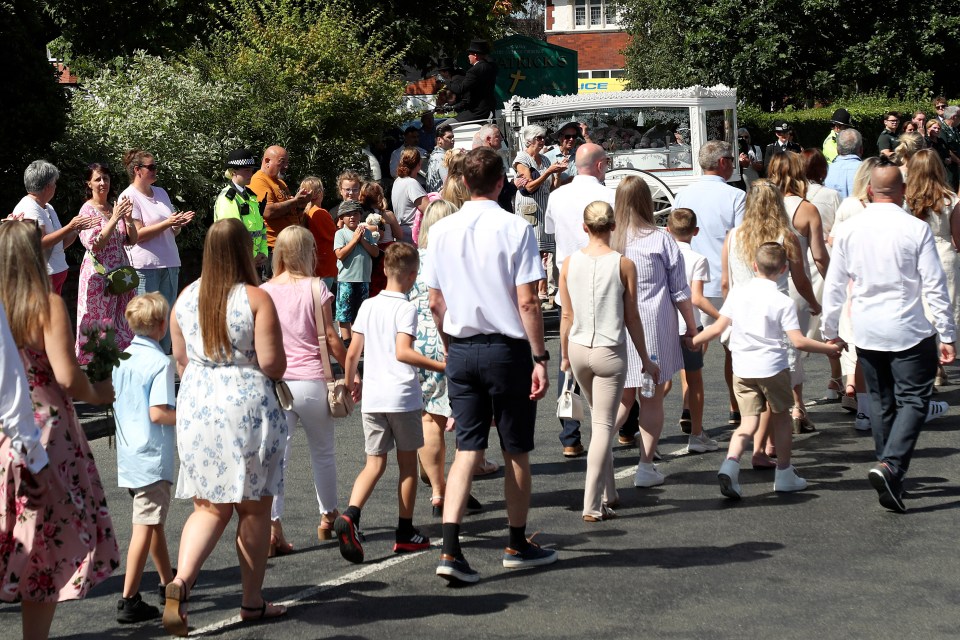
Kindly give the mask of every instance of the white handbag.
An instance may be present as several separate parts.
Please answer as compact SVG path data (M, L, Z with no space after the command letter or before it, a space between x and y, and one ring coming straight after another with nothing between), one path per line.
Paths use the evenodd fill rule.
M564 379L561 388L562 390L558 398L557 405L557 417L561 419L583 420L584 416L582 399L580 395L574 391L575 383L575 379L572 372L568 371L564 373Z

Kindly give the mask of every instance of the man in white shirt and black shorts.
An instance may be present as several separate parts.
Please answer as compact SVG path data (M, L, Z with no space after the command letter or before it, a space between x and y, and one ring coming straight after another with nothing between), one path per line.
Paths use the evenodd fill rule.
M431 227L424 278L430 291L430 307L447 351L446 370L449 398L456 422L457 452L447 480L443 520L443 547L436 575L455 583L475 583L480 575L470 567L462 553L459 540L460 527L471 485L473 472L487 448L491 422L495 422L505 460L505 493L510 539L502 558L504 568L524 568L556 562L557 551L540 548L525 537L531 487L529 453L534 447L535 402L543 397L548 389L547 360L537 283L545 275L532 227L521 218L501 209L496 202L505 179L501 157L494 151L483 146L468 153L463 177L473 197L453 216L448 216Z
M823 300L822 332L825 341L838 342L838 325L841 309L847 297L847 284L852 280L851 309L857 353L870 395L873 432L878 462L867 475L879 495L879 504L893 511L905 513L902 484L920 433L926 420L938 361L944 365L955 360L955 324L944 273L929 224L903 210L904 184L899 168L883 157L872 173L867 193L871 201L863 213L844 223L835 233L830 266L826 276ZM924 304L928 307L933 323L924 315Z

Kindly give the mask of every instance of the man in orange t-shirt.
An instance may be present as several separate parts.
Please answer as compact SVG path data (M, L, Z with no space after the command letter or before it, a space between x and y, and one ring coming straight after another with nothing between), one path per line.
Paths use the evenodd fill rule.
M257 195L267 231L267 244L271 253L278 233L285 228L302 222L301 213L305 205L310 201L312 194L308 191L302 190L292 197L286 183L279 176L288 166L287 152L284 148L276 145L266 149L262 158L261 168L254 174L248 187Z

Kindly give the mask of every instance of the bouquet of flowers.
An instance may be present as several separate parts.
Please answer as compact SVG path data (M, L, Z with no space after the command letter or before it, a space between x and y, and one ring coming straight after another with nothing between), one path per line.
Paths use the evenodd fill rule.
M381 236L381 232L385 227L385 223L381 214L377 213L371 213L366 218L365 223L372 233L373 238L375 242L379 242Z
M122 360L128 359L131 355L120 350L117 345L116 338L116 331L112 323L106 321L102 323L95 323L81 330L82 335L87 339L80 349L84 352L90 354L92 358L86 369L86 373L92 384L111 378L114 367L118 366Z

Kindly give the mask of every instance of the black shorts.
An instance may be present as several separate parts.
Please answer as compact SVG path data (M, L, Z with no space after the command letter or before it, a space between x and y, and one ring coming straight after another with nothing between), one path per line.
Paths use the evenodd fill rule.
M704 365L704 359L702 347L699 351L691 351L687 349L682 335L680 341L684 371L692 372L702 370ZM698 331L702 331L704 327L698 327Z
M487 449L491 422L495 422L502 450L512 454L528 453L534 449L534 429L537 403L529 398L533 365L529 342L496 334L460 339L451 337L446 364L447 389L454 418L458 449L465 451L482 451Z

